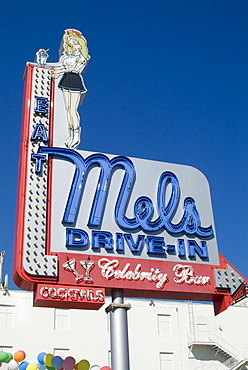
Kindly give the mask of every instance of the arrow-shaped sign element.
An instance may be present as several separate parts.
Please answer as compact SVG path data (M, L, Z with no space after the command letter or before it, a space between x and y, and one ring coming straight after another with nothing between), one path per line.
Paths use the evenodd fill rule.
M230 289L230 294L233 295L236 291L242 284L244 282L244 278L241 277L237 271L232 268L229 264L227 264L225 269L214 269L215 285L216 288L229 289Z

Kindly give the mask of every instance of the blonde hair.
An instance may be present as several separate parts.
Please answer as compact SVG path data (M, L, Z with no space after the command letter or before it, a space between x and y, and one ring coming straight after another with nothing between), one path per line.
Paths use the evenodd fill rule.
M90 54L89 56L88 51L87 42L83 35L77 35L73 33L71 33L65 32L64 36L63 37L63 44L64 52L68 54L72 52L73 48L69 45L69 39L72 38L78 42L80 46L80 51L86 60L89 60L90 58Z

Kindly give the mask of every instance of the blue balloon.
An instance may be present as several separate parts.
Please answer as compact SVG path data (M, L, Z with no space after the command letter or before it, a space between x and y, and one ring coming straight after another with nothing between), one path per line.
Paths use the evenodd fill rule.
M46 370L46 365L45 364L43 365L39 363L37 364L38 370Z
M20 363L19 366L19 370L26 370L26 369L29 364L27 361L24 361Z
M44 358L46 354L45 352L42 352L38 354L37 358L38 362L42 365L44 365Z
M51 364L52 362L52 366L56 369L61 369L63 366L63 359L59 356L54 356L52 359Z

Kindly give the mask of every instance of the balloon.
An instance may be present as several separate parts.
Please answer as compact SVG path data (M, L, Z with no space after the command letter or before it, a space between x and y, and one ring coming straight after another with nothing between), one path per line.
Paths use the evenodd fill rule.
M52 367L52 358L55 356L52 354L46 354L44 357L44 362L48 367Z
M5 352L0 352L0 361L5 363L8 358L8 354Z
M19 367L19 363L12 359L8 364L8 368L11 370L17 370Z
M27 370L37 370L38 369L36 364L32 363L29 363L26 369Z
M12 354L7 352L8 357L7 358L5 362L8 363L13 359L13 355ZM3 362L3 361L2 360L2 362Z
M43 365L39 363L38 362L37 366L39 370L46 370L46 365L45 364Z
M24 351L20 350L14 353L14 360L18 362L21 362L25 359L26 355Z
M19 370L26 370L27 367L29 363L26 361L25 361L21 362L21 364L19 366Z
M51 364L52 362L52 366L56 369L61 369L63 366L63 359L59 356L54 356L52 359Z
M55 370L55 368L51 366L46 366L47 370ZM61 370L63 370L62 368Z
M39 365L37 358L33 358L29 360L29 363L35 364L37 367L38 369L38 363Z
M2 366L2 362L0 362L0 368Z
M78 363L77 363L76 367L77 365L77 370L89 370L90 366L90 363L86 360L84 359L82 360Z
M101 370L110 370L112 369L108 366L104 366L99 369Z
M39 353L37 357L38 361L41 365L44 365L44 358L46 354L45 352L40 352L42 353Z
M100 366L98 365L95 365L91 366L90 370L100 370Z
M63 366L64 370L73 370L73 369L75 365L75 359L72 357L67 357L63 362Z

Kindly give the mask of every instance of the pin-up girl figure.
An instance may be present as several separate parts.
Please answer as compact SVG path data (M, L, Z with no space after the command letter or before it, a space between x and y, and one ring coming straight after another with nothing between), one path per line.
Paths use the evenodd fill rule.
M46 64L54 69L52 76L57 77L62 74L63 74L57 86L62 90L67 116L68 128L69 135L64 144L69 148L73 149L77 148L80 142L80 117L78 111L78 107L82 104L87 90L81 75L84 72L90 58L88 53L87 42L86 40L79 30L71 29L66 29L62 41L62 52L58 63L48 63Z

